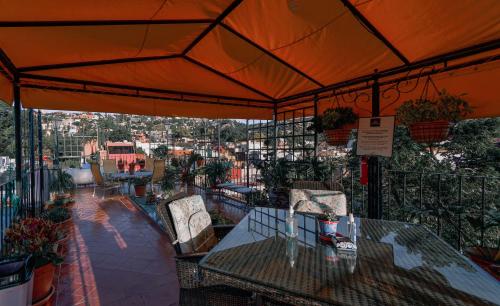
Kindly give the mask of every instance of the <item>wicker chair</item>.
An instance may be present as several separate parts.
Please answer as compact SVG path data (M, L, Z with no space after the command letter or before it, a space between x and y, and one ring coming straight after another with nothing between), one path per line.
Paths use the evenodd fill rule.
M179 201L184 201L184 204L189 203L189 199L197 201L203 201L200 196L193 196L189 197L184 193L179 193L160 203L156 206L157 214L162 221L164 228L176 251L176 270L181 290L180 295L180 305L252 305L253 301L251 292L230 287L223 284L214 284L206 279L202 279L198 264L201 259L206 255L210 247L204 242L212 240L206 239L200 244L203 251L199 251L199 247L192 245L192 249L189 251L189 244L184 244L179 240L179 236L173 219L170 205L176 205L180 203ZM226 235L234 226L230 225L214 226L210 225L210 230L205 232L214 234L215 244ZM193 216L201 212L198 210Z
M145 160L145 165L144 170L147 171L152 172L154 168L154 159L152 158L146 157Z
M161 159L159 160L154 160L153 165L153 171L150 183L151 185L151 191L153 191L154 186L158 186L160 184L164 177L166 168L165 164L165 160Z
M121 193L121 184L119 183L112 182L106 181L103 177L101 173L100 166L98 163L92 163L91 166L91 170L94 180L94 184L93 197L95 197L96 191L97 190L101 192L102 194L102 199L104 199L106 192L111 191L115 191L115 190Z
M114 159L105 159L101 162L103 162L103 172L105 176L108 175L117 173L118 171L116 164L116 160Z

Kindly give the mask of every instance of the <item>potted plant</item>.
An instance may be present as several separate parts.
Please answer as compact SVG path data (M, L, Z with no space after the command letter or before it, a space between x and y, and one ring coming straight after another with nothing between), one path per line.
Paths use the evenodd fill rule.
M119 172L124 172L125 163L124 162L122 159L119 159L117 163L117 165Z
M144 170L145 166L145 160L143 159L139 159L138 158L137 163L139 166L141 171Z
M178 169L172 166L173 167L167 167L165 170L164 176L161 182L162 198L166 199L172 195L174 190L176 189L176 185L179 180L179 173Z
M133 180L134 188L136 197L144 197L146 194L146 187L148 183L149 183L151 178L145 177L135 177Z
M68 208L62 207L55 207L46 211L42 214L42 218L50 221L54 223L61 231L66 232L66 233L70 231L72 227L72 217L70 212Z
M53 222L39 218L26 218L17 223L13 223L10 228L6 230L5 237L6 243L13 253L22 254L31 254L35 261L35 265L33 287L32 298L34 304L45 299L54 292L52 288L55 270L55 265L62 263L62 258L57 255L54 251L54 244L60 239L60 234L56 226Z
M54 200L71 198L70 192L74 190L75 186L72 176L68 173L59 169L51 181L49 188L50 191Z
M148 191L146 195L146 204L155 204L156 202L156 194L154 192L150 191Z
M274 204L275 207L285 208L289 208L289 190L292 185L291 174L290 172L294 170L284 158L281 158L275 161L262 161L256 164L256 166L260 173L260 177L259 182L263 183L271 204Z
M63 207L68 208L73 206L75 202L74 202L73 198L55 198L54 200L50 200L45 203L46 204L45 207L46 209L50 209L54 208Z
M465 252L472 260L495 277L498 280L500 280L500 238L497 238L497 248L490 247L478 246L467 248ZM485 212L483 230L486 231L491 228L500 227L500 212L497 208L493 208ZM470 212L467 215L467 219L474 228L478 231L480 231L482 224L480 215L476 213Z
M472 109L462 96L452 95L443 90L438 95L436 99L421 98L414 100L409 100L405 102L397 109L396 116L399 122L409 128L411 138L415 141L419 143L431 144L443 141L447 139L449 130L450 122L455 123L465 118L468 114L472 113Z
M232 168L232 163L229 161L216 160L206 164L204 168L204 172L207 177L208 184L213 190L219 184L224 183L230 181L231 177L230 171Z
M181 181L189 186L190 186L194 183L196 175L196 169L193 167L196 162L200 157L201 159L201 155L197 154L192 154L186 159L178 160L178 161L173 159L172 162L172 166L178 165L178 166L181 170Z
M129 172L132 176L135 172L135 165L137 165L133 162L129 163Z
M319 133L324 133L328 144L337 146L342 145L346 145L348 141L353 128L355 128L355 124L358 119L358 115L354 113L353 109L350 107L337 107L326 109L322 116L315 117L311 128L315 130Z
M320 234L320 238L326 240L330 241L332 236L335 236L337 231L337 226L339 222L339 218L332 209L324 209L324 213L319 215L317 218L319 224Z

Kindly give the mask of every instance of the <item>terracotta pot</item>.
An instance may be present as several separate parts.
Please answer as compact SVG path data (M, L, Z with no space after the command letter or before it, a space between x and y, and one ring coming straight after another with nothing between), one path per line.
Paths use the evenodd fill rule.
M53 286L51 286L49 294L41 300L32 303L32 306L50 306L54 305L54 301L55 287Z
M494 261L496 256L499 251L497 249L484 247L473 247L465 249L465 254L472 260L493 276L500 281L500 266L498 260Z
M70 218L62 222L58 223L57 224L60 230L66 233L69 233L73 228L73 220L71 215Z
M448 138L449 128L449 121L440 120L439 121L421 122L410 125L410 135L413 140L419 143L424 143L426 144L442 142Z
M56 193L53 195L53 199L54 201L57 200L64 200L69 199L71 198L71 194L69 193Z
M138 197L144 197L146 193L146 186L144 185L135 185L134 187L135 191L135 195Z
M326 137L327 142L329 145L338 146L344 146L348 143L352 129L356 126L353 124L351 125L347 125L341 128L337 129L328 130L324 130L324 133Z
M34 273L33 290L32 299L34 304L44 299L50 294L54 277L56 267L52 263L48 263L35 269Z

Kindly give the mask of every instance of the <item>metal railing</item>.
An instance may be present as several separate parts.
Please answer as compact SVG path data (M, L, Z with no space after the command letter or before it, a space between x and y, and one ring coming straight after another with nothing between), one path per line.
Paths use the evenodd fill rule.
M34 184L31 183L32 176L30 171L25 171L22 176L22 183L20 188L20 194L17 194L17 188L15 178L11 176L6 177L0 185L0 248L3 252L5 230L6 231L12 223L31 216L39 216L43 211L44 203L49 199L50 195L49 187L52 180L56 174L54 170L44 168L42 172L40 169L35 169L34 176ZM43 173L43 178L40 174Z

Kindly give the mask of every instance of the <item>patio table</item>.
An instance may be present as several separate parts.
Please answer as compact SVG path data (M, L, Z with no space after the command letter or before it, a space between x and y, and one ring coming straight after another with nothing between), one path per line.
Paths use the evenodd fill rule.
M399 222L357 218L357 252L353 253L338 251L332 245L319 241L317 223L314 216L298 214L299 234L296 238L287 238L285 234L286 210L259 207L251 210L247 216L199 262L206 284L227 284L256 292L262 296L296 305L329 305L333 304L366 305L490 305L500 303L500 285L495 279L423 226ZM347 217L342 217L337 232L347 234Z
M137 171L133 174L128 173L130 172L123 172L110 174L110 176L109 176L112 180L127 181L128 187L128 194L130 194L130 188L132 179L139 178L148 177L152 177L153 172L149 171Z

